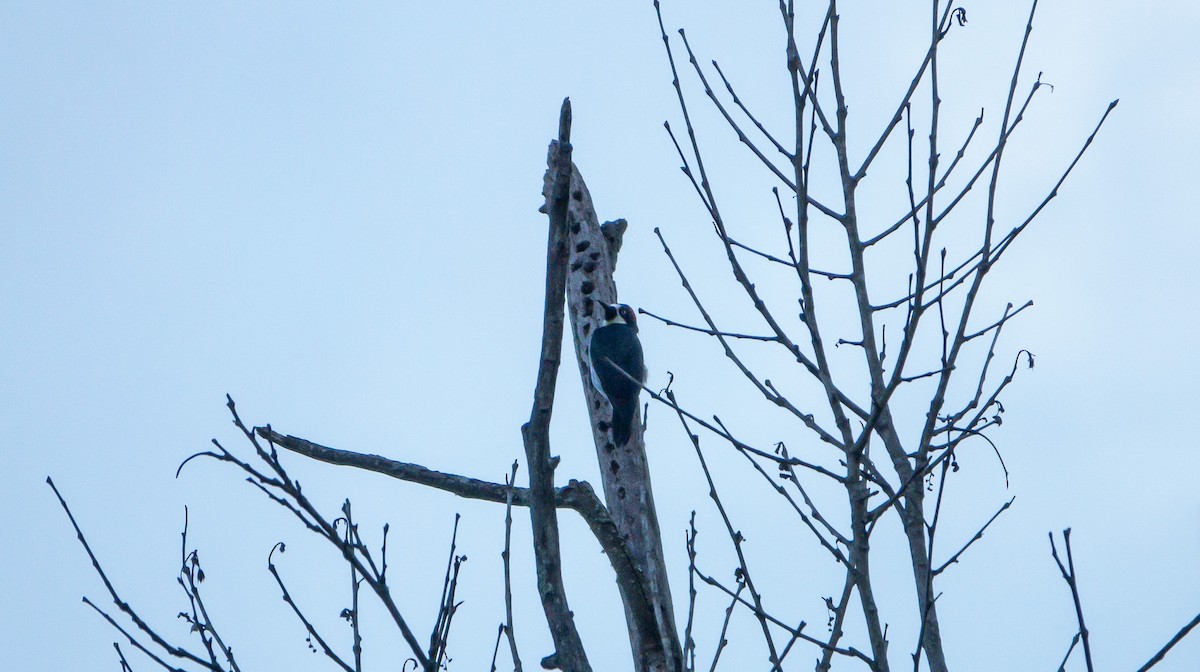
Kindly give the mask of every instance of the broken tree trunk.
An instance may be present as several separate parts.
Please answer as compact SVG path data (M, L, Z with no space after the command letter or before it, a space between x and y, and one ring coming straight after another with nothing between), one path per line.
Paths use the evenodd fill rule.
M603 304L618 301L613 273L626 224L623 219L600 225L586 185L572 162L567 221L569 253L567 280L567 305L581 377L592 426L607 507L635 565L634 576L624 576L618 571L618 584L624 606L636 671L641 672L677 672L683 668L682 653L675 621L639 413L635 416L633 433L627 444L617 448L610 439L611 407L591 385L588 344L591 333L603 323ZM547 211L553 208L558 142L551 143L544 185Z

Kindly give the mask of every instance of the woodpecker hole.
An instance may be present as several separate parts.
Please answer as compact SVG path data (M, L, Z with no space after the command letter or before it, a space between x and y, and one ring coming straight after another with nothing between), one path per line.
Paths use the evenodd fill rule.
M579 234L581 230L581 225L577 221L572 223L570 230L572 234Z
M572 198L577 201L582 200L582 193L580 190L576 190L572 192Z
M610 471L615 475L619 473L620 469L620 465L615 459L610 462Z
M592 293L595 289L595 284L590 280L584 280L581 285L581 292L586 295Z
M591 329L591 324L584 324L582 329L584 337L588 336Z
M594 251L588 254L589 259L594 260L592 261L598 260L600 256L600 252L598 251Z
M570 266L570 270L573 272L578 271L583 265L583 261L575 260Z
M607 432L610 426L608 422L600 420L597 425L599 429L603 432Z
M584 272L589 274L594 272L596 268L596 264L594 260L588 260L583 264L583 268Z
M618 499L624 500L626 496L626 491L624 487L623 486L618 488L617 495L618 495Z
M582 252L586 250L590 246L591 242L590 240L582 240L576 244L575 249L576 252Z

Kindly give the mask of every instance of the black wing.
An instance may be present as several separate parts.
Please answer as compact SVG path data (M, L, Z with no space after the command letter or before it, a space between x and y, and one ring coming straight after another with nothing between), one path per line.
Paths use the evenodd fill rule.
M623 324L612 324L600 328L595 331L592 338L590 355L593 372L612 404L617 399L636 398L640 389L640 382L644 376L644 364L642 348L636 334L632 328ZM616 369L614 365L635 379L632 380Z

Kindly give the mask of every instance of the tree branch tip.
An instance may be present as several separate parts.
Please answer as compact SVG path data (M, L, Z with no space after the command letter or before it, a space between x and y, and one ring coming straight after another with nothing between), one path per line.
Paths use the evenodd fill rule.
M175 474L175 478L179 478L183 468L189 462L194 458L203 455L208 454L212 455L207 451L201 451L194 454L188 457L180 463Z

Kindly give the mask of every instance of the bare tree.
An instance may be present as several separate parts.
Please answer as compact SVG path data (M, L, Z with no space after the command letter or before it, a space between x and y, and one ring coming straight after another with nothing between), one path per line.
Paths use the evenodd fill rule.
M620 591L635 670L697 670L694 631L699 581L727 603L710 669L721 663L732 618L743 609L761 632L768 670L797 666L796 649L816 652L818 672L840 664L884 672L898 664L872 581L872 566L901 566L911 573L915 598L904 616L917 625L909 661L914 669L949 670L937 604L937 579L960 560L1015 500L1007 499L966 539L939 542L947 482L958 470L956 455L985 445L1001 454L988 433L1003 422L1002 394L1034 354L1000 347L1004 327L1033 304L990 306L980 290L1007 251L1053 199L1118 102L1111 102L1034 208L1014 219L996 210L1005 153L1030 103L1045 84L1025 74L1024 58L1034 25L1036 0L1014 48L1013 64L999 121L991 128L981 112L946 164L938 64L943 45L968 23L965 9L931 0L922 58L914 63L911 81L882 129L850 124L837 1L830 0L820 20L805 31L790 0L778 3L793 114L785 132L773 131L743 101L716 61L703 65L681 29L673 40L654 1L682 123L665 126L741 293L755 313L755 324L733 326L696 291L661 231L655 231L701 322L642 312L668 326L712 338L762 401L782 410L809 433L803 447L754 446L717 417L685 405L686 383L645 392L673 415L693 447L737 562L731 583L705 570L697 549L695 515L688 534L688 619L680 637L639 417L630 442L617 446L611 438L611 408L589 381L588 337L602 323L602 305L618 300L613 275L627 222L619 219L601 224L571 152L571 104L562 107L557 139L550 144L543 190L549 223L542 337L530 419L521 429L530 486L516 487L517 464L505 483L485 481L373 455L349 452L242 421L231 398L228 407L253 454L246 458L220 444L195 456L224 462L340 553L350 572L351 607L342 613L353 632L348 656L317 630L270 560L267 568L315 648L344 670L363 670L358 604L364 586L377 597L408 647L412 667L429 671L443 668L457 601L457 581L463 561L452 541L434 627L423 644L391 592L387 571L387 527L378 554L361 540L349 501L332 517L316 508L284 466L279 449L314 460L381 473L404 481L506 506L504 621L497 630L492 670L506 636L514 669L523 669L513 625L509 571L512 506L529 508L539 594L555 650L540 661L544 668L591 670L563 582L557 518L560 508L579 514L604 550ZM720 477L710 469L702 445L708 438L744 457L783 512L845 573L840 594L826 598L830 629L819 636L769 609L740 528L722 499ZM760 196L772 199L778 211L777 248L761 249L738 240L707 166L680 70L689 70L708 100L762 166L769 182ZM88 601L127 641L164 669L239 670L232 647L209 617L199 587L203 577L198 553L188 549L185 528L179 576L196 649L171 643L120 597L71 516L71 522L111 596L132 626ZM558 487L549 436L564 329L566 306L602 476L603 499L590 484L572 479ZM867 177L904 184L904 197L887 221L862 215L858 200ZM800 395L772 382L746 355L754 348L783 353L814 394ZM1068 535L1064 533L1067 561L1052 553L1072 594L1079 626L1062 665L1081 641L1086 667L1093 665ZM904 535L908 555L874 553L872 534L892 524ZM795 289L785 305L759 289L759 279L782 272ZM899 175L875 165L888 143L901 143L908 161ZM1199 615L1146 662L1148 670L1200 621ZM862 355L858 367L839 367L832 352L844 347ZM834 253L815 242L815 232L837 232L840 244ZM814 186L813 175L836 176L837 189L827 194ZM877 261L876 250L907 261L905 270ZM833 316L852 316L852 334L837 331ZM978 185L985 194L978 207L966 198ZM861 636L845 629L850 620L864 624ZM833 485L838 499L817 495ZM924 413L905 411L917 399ZM122 670L131 668L117 645Z

